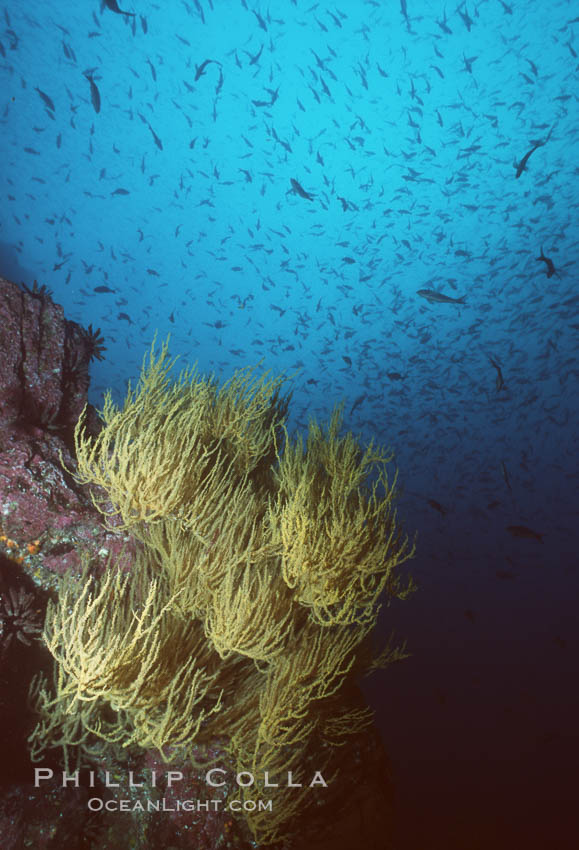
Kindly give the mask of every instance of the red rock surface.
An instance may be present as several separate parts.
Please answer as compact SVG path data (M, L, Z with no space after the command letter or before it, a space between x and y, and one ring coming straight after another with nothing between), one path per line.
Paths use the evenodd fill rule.
M49 295L41 290L32 294L0 278L0 552L19 564L43 587L55 587L52 575L78 567L82 548L94 555L119 552L126 540L104 529L86 491L76 485L69 471L75 467L71 451L74 426L87 401L91 336L76 323L66 320L61 306L53 303ZM91 422L96 423L96 415L91 410Z
M54 303L48 293L40 288L33 292L28 292L0 277L0 425L35 424L45 429L56 428L64 430L72 428L87 400L90 335L77 324L66 320L61 306Z

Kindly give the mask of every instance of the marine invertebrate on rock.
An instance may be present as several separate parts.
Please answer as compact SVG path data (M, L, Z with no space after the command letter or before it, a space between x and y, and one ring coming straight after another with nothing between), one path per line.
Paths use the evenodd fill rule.
M211 688L218 673L207 671L210 649L198 624L175 613L166 576L155 569L142 555L133 566L136 575L122 572L110 565L101 581L91 577L86 563L80 580L68 575L61 584L58 601L48 605L43 639L59 666L52 693L41 679L35 683L35 697L44 719L30 738L33 751L42 750L45 740L54 735L53 719L68 716L80 717L85 734L81 741L87 741L89 734L128 746L134 743L145 749L155 747L162 753L165 744L191 743L207 714L219 708L221 692ZM64 723L58 733L68 761L68 750L79 745L78 723ZM106 703L118 714L104 725L100 710Z
M17 590L12 587L0 595L0 633L5 649L15 639L27 646L31 645L33 640L37 638L41 632L40 616L34 595L28 592L22 587Z
M100 328L94 329L90 323L85 332L85 337L88 349L89 359L96 359L100 361L104 359L102 355L106 348Z
M64 579L58 601L49 607L43 638L57 663L53 686L39 679L32 694L41 718L30 739L34 757L54 743L82 758L100 739L122 747L154 748L169 759L169 747L184 750L225 737L238 770L273 771L293 765L297 777L314 758L331 771L332 751L371 721L371 713L348 701L353 679L404 655L390 646L376 659L370 642L382 595L403 598L412 587L400 582L399 568L414 552L397 524L394 508L395 488L385 473L391 458L371 445L363 449L350 433L340 437L340 409L336 411L326 431L312 423L306 443L291 439L284 425L289 398L281 393L284 379L241 369L224 385L186 369L172 382L166 342L157 354L153 343L135 390L130 387L122 409L107 395L102 413L103 429L93 438L85 431L82 417L76 429L77 480L94 487L93 500L106 519L114 515L119 529L131 529L143 547L128 572L109 562L102 578ZM255 837L264 844L277 841L291 830L288 823L312 801L306 789L277 789L274 812L249 812L247 819ZM254 797L275 793L266 785L252 791Z
M241 370L221 389L213 378L201 378L195 370L184 370L172 384L168 375L175 362L168 359L168 346L164 344L157 358L153 346L148 358L144 359L141 378L135 390L130 388L123 409L118 408L107 393L101 415L105 426L96 441L87 438L80 426L76 431L75 444L78 463L77 480L81 483L98 484L109 496L94 503L102 512L118 514L126 528L169 517L186 525L204 542L209 543L221 506L233 498L243 500L258 484L260 472L268 472L275 453L274 434L281 424L287 408L287 400L278 394L284 379L265 376L256 380L248 370ZM115 459L111 464L104 461L112 451ZM175 452L178 447L180 460L176 463Z
M275 541L280 543L283 576L287 585L295 591L298 601L310 608L315 621L326 625L376 622L379 596L387 587L391 595L401 595L401 589L396 569L414 553L397 525L394 508L395 482L388 484L387 465L392 458L370 445L364 451L350 433L340 438L341 410L336 408L325 434L317 423L311 422L306 447L300 437L293 443L287 439L275 469L276 497L269 502L267 518ZM363 485L376 469L375 483L368 489Z
M35 279L31 288L27 284L22 284L25 291L33 297L41 301L52 301L52 291L44 284L39 285Z

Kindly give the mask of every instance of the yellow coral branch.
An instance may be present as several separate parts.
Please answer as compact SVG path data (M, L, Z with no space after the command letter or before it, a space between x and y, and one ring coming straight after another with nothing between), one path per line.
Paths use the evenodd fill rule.
M131 529L142 548L127 574L109 562L103 578L63 579L57 603L50 603L43 638L56 662L53 686L39 678L31 695L40 717L29 743L36 759L47 746L62 745L67 763L72 754L91 753L103 742L120 747L155 748L168 760L168 746L191 752L194 745L226 736L228 750L241 770L294 769L299 777L311 753L326 755L371 722L370 710L344 703L346 689L355 677L404 657L404 648L387 647L372 661L368 639L384 597L404 598L413 588L400 582L399 568L415 550L399 527L395 507L397 478L388 474L392 456L371 444L363 448L350 432L341 436L342 407L336 408L326 429L312 421L306 439L291 440L284 426L289 398L280 394L285 379L243 368L220 387L214 377L202 378L194 367L172 380L167 341L144 357L140 378L119 407L107 393L101 415L103 427L97 437L88 436L82 416L75 430L76 480L95 488L92 500L105 517L115 516L117 529ZM249 812L248 821L255 838L265 845L281 839L310 800L304 790L277 789L274 812ZM256 792L261 800L268 790L260 785Z

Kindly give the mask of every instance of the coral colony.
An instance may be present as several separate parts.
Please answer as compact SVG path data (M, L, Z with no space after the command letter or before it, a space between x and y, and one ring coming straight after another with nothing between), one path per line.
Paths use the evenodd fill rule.
M284 424L290 398L282 393L283 378L241 369L224 385L186 369L173 381L168 374L173 366L166 343L144 358L140 379L119 408L108 394L101 412L102 428L96 436L79 419L74 436L78 466L71 471L78 483L90 486L94 503L114 533L132 534L140 543L136 555L109 558L103 571L85 557L82 571L62 577L57 598L48 605L43 639L55 661L53 682L39 674L30 692L39 720L28 741L36 762L52 747L62 748L65 766L62 784L82 782L78 770L113 751L156 751L166 764L185 757L204 772L208 786L222 786L225 776L216 765L195 763L197 750L220 738L234 767L229 784L256 842L267 845L284 839L335 775L335 755L343 744L371 724L372 712L353 697L353 681L404 656L404 648L389 644L376 653L371 640L382 598L406 597L414 585L400 581L399 568L415 550L395 521L395 483L386 472L391 457L371 444L364 449L351 434L340 435L341 411L338 407L325 430L312 421L306 439L290 437ZM36 782L55 778L50 770L38 768Z

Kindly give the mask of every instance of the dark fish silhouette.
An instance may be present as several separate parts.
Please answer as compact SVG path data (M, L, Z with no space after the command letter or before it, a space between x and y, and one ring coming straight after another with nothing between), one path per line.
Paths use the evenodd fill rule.
M163 150L163 145L161 140L157 135L149 123L148 127L153 137L155 143L157 147L161 150Z
M538 533L528 527L520 525L509 525L506 530L514 537L522 539L534 539L543 544L543 534Z
M362 393L364 394L359 395L354 401L350 410L350 416L356 408L366 399L367 395L367 393Z
M530 157L538 148L543 146L549 141L552 131L552 127L547 137L544 141L540 141L535 144L524 156L519 163L515 162L516 174L516 178L517 180L526 169L526 166Z
M441 21L437 20L436 22L440 29L446 34L452 34L452 30L448 27L446 13L445 11L444 16L444 17Z
M205 59L200 66L196 66L195 81L197 81L204 75L206 67L210 64L216 64L221 67L221 63L216 60L208 59Z
M538 261L542 261L546 263L547 269L546 274L547 278L551 278L555 273L556 275L556 270L554 264L551 259L545 256L543 252L543 248L541 245L541 251L540 256L535 259Z
M428 505L432 507L435 510L439 512L442 516L446 516L447 511L438 501L429 498L427 501Z
M264 47L263 43L259 50L256 54L252 54L247 51L244 51L246 54L250 59L249 64L252 65L256 64L259 60L261 56Z
M97 114L100 112L101 104L101 99L99 90L95 82L93 77L94 69L91 69L84 72L85 78L89 81L90 87L91 97L91 101L94 109Z
M196 8L201 19L203 24L205 24L205 18L202 6L201 5L198 0L194 0Z
M465 7L464 11L461 10L460 5L456 10L462 19L465 26L470 33L472 26L474 22L470 17L466 8L465 3L461 4Z
M496 386L497 392L506 387L505 386L502 371L499 364L489 356L489 360L491 364L497 371Z
M292 187L289 191L300 196L301 197L308 200L314 200L314 196L309 193L305 190L303 188L299 182L293 178L290 178L290 182Z
M259 25L266 33L268 30L267 25L265 21L261 15L253 9L253 13L256 17Z
M466 304L465 296L458 298L451 297L430 289L422 289L417 291L417 294L429 301L431 303L443 303Z
M50 97L38 88L36 87L35 89L49 110L54 113L55 109L54 103Z
M130 16L134 17L135 13L126 12L120 9L118 5L117 0L104 0L104 5L110 10L115 13L126 16Z

